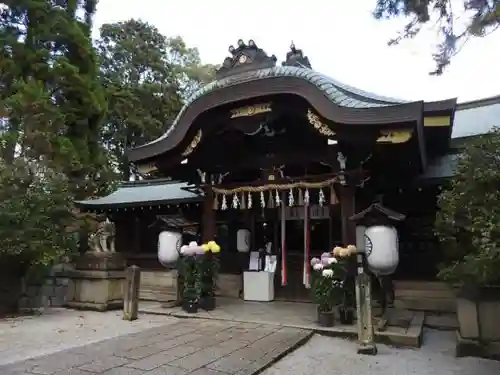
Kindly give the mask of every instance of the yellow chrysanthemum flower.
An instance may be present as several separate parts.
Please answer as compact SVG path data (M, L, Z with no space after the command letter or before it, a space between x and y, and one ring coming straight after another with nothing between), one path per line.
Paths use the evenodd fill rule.
M341 248L340 252L339 253L340 257L346 257L350 255L350 251L346 248Z
M348 251L349 249L350 255L355 254L357 253L357 249L355 245L348 245L347 247Z
M209 241L208 244L209 248L212 252L213 253L219 253L220 251L220 246L214 241Z
M201 247L202 248L204 252L206 252L210 250L210 248L209 244L202 244Z

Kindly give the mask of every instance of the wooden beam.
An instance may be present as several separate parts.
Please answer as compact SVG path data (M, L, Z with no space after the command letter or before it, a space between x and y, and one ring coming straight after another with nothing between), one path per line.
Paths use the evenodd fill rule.
M302 150L289 151L285 153L281 152L274 155L264 155L258 156L252 155L230 160L218 160L210 159L205 157L202 163L200 159L193 161L194 168L200 168L200 169L219 173L252 168L255 169L288 164L300 165L312 162L324 162L328 163L338 171L337 152L336 148L324 151Z

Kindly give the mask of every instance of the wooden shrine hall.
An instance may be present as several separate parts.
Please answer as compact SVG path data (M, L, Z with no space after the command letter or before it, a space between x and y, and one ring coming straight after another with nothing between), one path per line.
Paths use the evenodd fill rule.
M216 240L221 246L221 294L237 297L242 293L242 273L248 266L248 252L238 252L237 230L246 229L250 234L250 251L256 251L270 244L272 253L278 257L278 270L275 276L276 298L295 300L309 299L307 281L309 259L337 246L356 243L356 227L348 218L377 201L406 215L407 219L399 224L400 264L394 278L433 280L440 254L432 229L440 184L452 174L455 157L452 142L453 125L458 113L455 99L433 102L399 100L368 93L340 83L313 70L309 58L293 45L280 67L274 55L269 55L252 41L239 40L216 74L216 79L195 93L186 103L172 124L165 124L166 133L155 141L128 151L128 157L143 177L142 181L125 183L109 196L78 203L85 210L105 212L116 225L116 250L126 254L129 261L155 272L157 280L174 271L161 267L156 258L158 233L166 228L176 228L184 233L184 242ZM155 291L166 291L168 283Z

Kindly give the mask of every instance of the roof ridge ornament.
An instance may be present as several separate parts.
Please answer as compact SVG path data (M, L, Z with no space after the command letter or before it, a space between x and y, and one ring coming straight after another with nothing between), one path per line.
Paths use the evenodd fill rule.
M221 79L233 75L248 71L275 67L277 59L275 55L270 56L262 49L257 46L254 40L250 39L247 44L241 39L239 39L236 49L233 45L229 46L229 51L232 56L230 57L226 57L221 67L216 72L216 79Z
M292 40L290 47L290 51L287 53L286 57L286 61L281 64L284 66L292 66L304 68L312 69L312 67L308 58L308 57L303 55L303 51L301 49L297 49L295 46L294 42Z

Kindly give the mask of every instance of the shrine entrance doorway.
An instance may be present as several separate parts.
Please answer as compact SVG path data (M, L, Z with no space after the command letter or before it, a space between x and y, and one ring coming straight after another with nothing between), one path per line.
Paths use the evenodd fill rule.
M341 244L341 225L340 210L335 206L326 206L312 205L307 208L308 214L305 218L306 206L294 206L285 208L285 242L282 238L281 219L279 213L276 217L274 228L276 233L275 237L280 247L284 243L285 249L283 263L280 255L280 266L276 273L275 282L275 291L276 299L289 301L306 302L311 301L311 291L310 287L311 277L310 260L314 257L320 257L323 252L330 252L335 243ZM282 272L286 272L285 283L283 281Z

